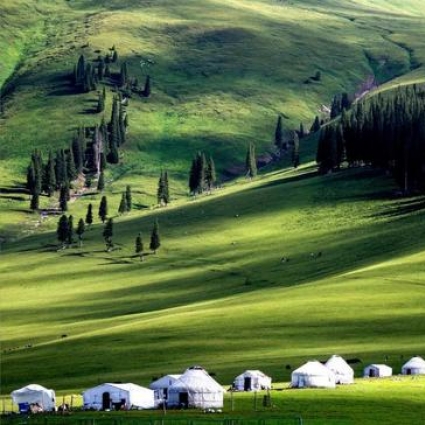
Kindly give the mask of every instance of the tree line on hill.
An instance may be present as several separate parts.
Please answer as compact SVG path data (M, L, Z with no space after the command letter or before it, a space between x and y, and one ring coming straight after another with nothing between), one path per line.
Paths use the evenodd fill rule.
M345 162L350 166L368 165L382 168L391 172L404 192L425 189L425 85L419 85L415 84L380 93L368 99L359 101L349 110L343 108L339 117L321 129L316 158L321 173L326 173L340 168L341 164Z

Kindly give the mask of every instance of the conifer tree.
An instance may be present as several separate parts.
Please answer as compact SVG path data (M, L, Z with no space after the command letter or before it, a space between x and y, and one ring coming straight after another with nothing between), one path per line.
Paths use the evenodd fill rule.
M128 77L127 62L123 62L121 65L120 71L119 82L119 86L122 87L126 85L128 81Z
M139 255L141 261L143 261L143 251L144 247L143 244L142 235L139 231L139 233L135 240L135 251L136 255Z
M33 211L35 211L39 209L39 195L36 191L32 196L31 198L30 205L30 209Z
M299 133L298 131L299 139L301 139L306 136L306 134L304 126L302 122L301 121L299 128Z
M126 115L123 104L121 103L120 102L119 115L118 121L119 125L119 129L120 145L124 144L126 140L126 132L125 119Z
M91 202L88 206L87 212L86 215L85 222L89 227L90 228L93 222L93 208Z
M102 196L101 201L99 207L98 215L102 222L103 223L105 222L108 214L108 205L106 196Z
M107 251L110 251L113 247L113 240L112 242L113 234L113 219L109 218L104 226L103 235L105 242Z
M82 84L84 80L86 67L85 59L84 55L80 55L80 56L77 63L75 77L75 84L78 85Z
M105 108L105 100L104 93L99 91L98 94L98 99L97 103L96 112L99 113L103 112Z
M66 157L66 162L67 180L70 181L74 181L78 176L77 170L72 149L71 149L67 152Z
M83 219L81 217L80 219L77 226L76 233L78 237L79 245L81 248L83 244L83 236L85 232L85 223Z
M112 54L111 61L114 63L118 61L118 54L116 49L114 47Z
M32 194L36 193L36 178L34 165L32 160L27 168L27 181L26 186L30 194Z
M131 211L132 207L132 195L131 186L127 184L125 194L126 207L126 211Z
M206 182L207 182L208 189L210 192L215 185L217 180L215 165L213 158L210 156L207 162Z
M61 186L60 190L59 203L61 211L64 212L68 210L69 192L69 186L66 182Z
M274 143L278 150L285 149L286 149L286 146L284 146L283 139L282 117L281 115L280 115L279 114L276 126L275 131Z
M298 167L300 162L299 153L299 137L297 132L295 130L293 133L293 144L292 163L294 168L296 168Z
M56 154L55 165L56 184L58 189L59 189L64 185L67 180L68 176L67 165L66 157L65 153L63 149L59 149Z
M167 172L163 172L161 171L160 177L158 182L157 197L158 204L162 206L166 206L169 202L168 178Z
M57 238L62 245L63 250L66 246L67 240L68 240L69 230L68 217L67 219L66 215L62 215L59 220L57 228Z
M151 235L150 244L150 248L156 255L156 252L159 248L161 245L160 241L159 228L158 221L159 220L155 219Z
M102 171L99 175L97 186L97 190L100 192L104 190L105 186L104 172Z
M71 246L73 242L74 232L73 220L73 216L71 214L68 218L68 229L67 242L68 246Z
M250 179L254 178L257 174L257 163L255 151L255 145L252 143L250 143L247 151L246 158L246 162L245 166L246 170L246 174Z
M316 116L310 130L310 132L314 133L320 130L321 125L320 122L319 116Z
M143 92L143 96L147 98L150 97L151 93L151 79L149 75L147 75L146 78L144 87Z
M118 210L119 214L125 214L123 213L127 212L127 206L126 201L125 192L123 192L121 198Z

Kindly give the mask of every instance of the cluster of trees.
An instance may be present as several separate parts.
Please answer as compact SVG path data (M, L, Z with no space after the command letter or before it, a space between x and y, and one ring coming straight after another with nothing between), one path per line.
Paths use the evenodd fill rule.
M361 165L370 165L387 169L392 171L398 182L405 191L425 188L425 85L410 85L376 95L367 100L356 103L350 110L343 109L340 118L322 128L319 141L316 158L321 172L327 172L339 168L342 162L346 161L350 166Z
M118 61L118 54L114 45L108 54L103 56L99 55L94 63L89 62L84 55L80 55L74 67L71 77L72 82L78 91L87 93L88 92L97 89L97 84L106 77L111 77L110 63L114 63Z
M74 180L78 177L79 169L79 165L75 160L72 148L66 150L62 149L58 150L55 154L50 150L47 162L43 163L42 155L39 150L35 150L31 155L30 163L27 168L26 182L26 186L31 196L30 209L35 210L39 208L39 197L44 191L49 197L53 195L55 191L60 191L60 198L65 206L69 199L69 190L70 182Z
M274 143L280 155L282 151L287 151L290 147L292 150L292 161L294 168L298 167L300 161L299 150L299 141L307 135L302 122L300 123L299 130L295 130L285 131L283 127L282 117L280 114L278 117L274 135Z
M77 236L79 248L83 245L84 234L87 226L91 227L93 220L93 209L92 204L89 204L85 221L81 217L75 229L74 224L73 216L62 215L58 221L56 234L62 250L71 247L76 241ZM114 225L113 218L106 219L107 213L107 202L105 197L103 197L99 207L99 215L104 225L102 233L106 247L106 251L111 251L114 246L113 240L114 232ZM155 218L151 234L149 248L155 255L161 244L158 220ZM144 257L144 246L141 233L140 231L135 241L135 251L142 261Z
M207 158L203 152L198 152L195 157L192 161L189 178L189 190L192 195L200 194L207 190L210 191L215 187L217 180L215 165L213 158L210 155L207 160Z

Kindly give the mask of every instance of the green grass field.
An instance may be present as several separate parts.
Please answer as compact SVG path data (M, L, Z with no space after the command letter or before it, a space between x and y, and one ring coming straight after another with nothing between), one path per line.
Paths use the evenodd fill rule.
M355 365L356 377L370 362L389 363L397 374L404 362L413 355L425 355L424 331L425 269L423 196L397 197L395 182L375 169L349 169L327 176L317 176L314 162L315 139L301 140L301 167L293 171L287 158L262 170L259 177L250 183L241 177L223 181L223 188L192 200L186 195L190 162L198 149L212 154L222 176L243 165L247 144L254 140L259 155L271 151L277 114L283 112L285 129L296 129L301 121L307 126L337 92L354 92L373 73L384 89L425 80L424 9L421 1L249 1L237 0L179 1L18 1L0 4L0 16L7 16L0 39L2 54L0 81L6 94L5 109L0 122L0 221L1 395L33 381L55 389L61 394L75 393L103 381L128 381L147 385L155 375L180 372L192 364L201 364L225 386L244 369L261 369L277 382L288 382L292 370L308 359L326 360L332 353L362 360ZM55 233L58 217L42 218L28 211L29 199L22 187L31 151L38 147L46 158L48 148L67 147L77 126L98 123L101 116L84 112L95 104L96 94L71 95L66 77L81 52L92 58L114 45L132 73L142 80L148 71L153 79L153 93L150 99L130 99L128 141L121 153L121 164L107 169L109 210L115 221L115 251L106 253L97 212L101 194L89 193L69 205L75 223L85 215L89 202L94 205L95 223L86 233L83 246L59 251ZM382 381L364 381L333 391L276 391L275 408L264 415L300 414L311 423L421 423L425 381L395 378ZM157 255L149 254L142 263L134 254L134 239L141 230L146 250L154 219L159 220L162 245ZM170 171L172 202L166 209L156 207L156 186L161 168ZM127 184L132 184L134 208L128 215L116 216L120 197ZM252 395L240 394L235 415L251 414ZM323 74L321 82L304 82L318 70ZM57 199L41 198L42 207L54 207ZM110 112L112 94L108 86L106 118ZM154 61L148 70L139 65L146 59ZM320 259L310 256L321 251Z

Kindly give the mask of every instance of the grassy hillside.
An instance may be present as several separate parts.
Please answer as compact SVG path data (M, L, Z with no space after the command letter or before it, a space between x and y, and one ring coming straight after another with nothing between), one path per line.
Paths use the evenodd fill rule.
M19 12L11 13L13 2L1 2L0 13L7 11L6 31L0 35L0 44L18 27L19 42L10 46L1 76L6 97L0 128L0 276L0 309L2 313L1 393L5 393L34 381L65 392L77 391L102 381L133 381L145 385L161 373L177 373L191 364L202 364L225 385L244 369L261 369L278 381L287 381L293 368L312 357L322 360L335 353L362 361L355 365L357 376L368 362L390 363L396 373L410 356L425 353L423 306L425 301L424 272L423 197L397 198L392 179L373 169L354 169L319 177L314 167L315 140L301 141L301 168L288 168L289 158L265 168L255 181L231 180L209 196L187 199L187 178L191 159L198 149L212 154L222 176L243 164L247 143L254 140L259 154L271 151L277 114L283 113L285 129L297 128L301 120L307 126L336 92L355 92L372 73L386 87L425 79L425 48L422 40L424 11L419 1L293 1L287 2L228 0L186 1L21 1ZM93 204L96 224L86 232L84 246L59 251L55 234L58 218L28 213L29 198L22 185L31 150L67 147L77 126L97 124L101 117L89 112L97 100L96 93L74 94L67 77L80 53L92 59L116 45L120 61L112 66L115 73L126 60L131 74L143 81L147 73L153 77L152 97L130 99L128 141L122 150L120 164L107 169L109 211L115 222L113 252L106 253L97 212L101 194L89 191L69 205L75 222L84 217L89 203ZM157 255L150 253L142 263L134 254L134 239L142 231L146 251L154 219L159 220L162 245ZM416 388L395 394L379 390L369 397L383 410L396 398L417 415ZM157 209L155 196L160 169L169 170L173 201L168 208ZM128 183L133 188L133 212L116 217L121 193ZM298 396L305 410L318 393L308 391ZM42 207L56 207L57 198L42 197ZM112 87L108 85L106 118L110 115ZM310 80L317 70L322 72L322 81Z
M412 0L407 5L394 1L387 4L373 2L322 2L222 1L146 2L96 2L77 0L56 2L21 0L20 4L2 1L6 30L0 41L11 49L0 82L5 80L16 66L16 72L11 77L12 84L6 84L5 112L1 121L0 174L2 186L9 190L22 184L30 152L37 147L46 155L49 148L67 147L77 126L98 124L101 116L88 112L96 102L96 93L74 95L67 78L80 53L91 59L116 45L121 62L128 61L130 74L142 81L149 72L153 81L153 96L149 99L132 98L129 108L130 129L121 164L108 172L123 186L138 176L145 187L154 187L161 168L166 167L176 185L176 196L184 195L190 161L199 148L213 155L220 172L228 171L243 162L247 144L254 140L259 153L270 151L277 114L283 113L285 129L296 129L301 121L308 127L323 104L329 104L334 94L346 91L353 94L372 73L380 82L399 76L398 82L412 82L424 77L423 11L419 3ZM0 231L7 236L10 232L7 225L11 220L21 226L29 219L22 213L28 206L28 201L20 196L14 198L1 196ZM18 44L10 44L7 37L15 32L22 35ZM106 118L110 115L110 104L113 94L108 86ZM309 79L317 70L323 74L320 83ZM111 71L119 71L119 62ZM149 58L150 65L142 65Z
M15 244L2 254L1 273L7 285L2 289L1 304L4 319L3 386L6 390L30 380L39 380L58 388L75 388L99 381L135 379L146 383L160 373L177 372L189 364L200 363L217 372L220 380L227 383L240 368L261 368L278 378L288 379L290 367L308 358L323 358L334 352L360 358L365 362L390 360L397 370L408 355L423 352L421 312L425 296L422 267L423 232L419 225L423 216L419 200L391 200L391 185L383 186L382 177L354 170L325 178L303 173L287 176L279 172L265 181L230 188L189 205L153 212L141 218L116 219L115 241L121 249L105 254L100 225L89 231L84 247L58 252L54 233L30 238ZM163 245L157 256L149 255L144 263L133 257L133 242L138 231L142 231L147 245L154 215L159 218ZM310 253L324 252L320 258L311 258ZM32 367L35 359L50 359ZM281 256L287 256L291 261L281 264Z

